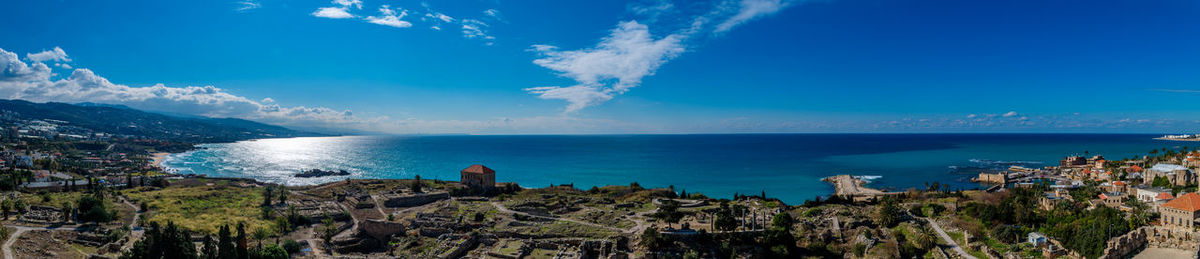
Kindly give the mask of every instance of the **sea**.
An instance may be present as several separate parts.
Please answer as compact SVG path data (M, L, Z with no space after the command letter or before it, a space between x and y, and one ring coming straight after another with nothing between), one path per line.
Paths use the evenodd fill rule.
M968 180L981 171L1000 169L1013 165L1036 167L1057 165L1059 158L1075 155L1102 155L1109 159L1140 157L1155 149L1181 149L1190 143L1152 139L1160 135L1122 134L713 134L709 135L523 135L505 136L455 135L433 136L354 136L260 139L229 143L201 144L196 150L168 155L162 164L172 172L220 177L244 177L288 185L311 185L351 178L394 179L420 177L424 179L459 180L459 171L473 164L482 164L497 171L497 182L513 182L528 188L569 184L583 190L593 186L638 184L644 187L667 187L717 198L731 198L735 193L755 195L763 194L793 204L833 193L833 187L820 179L840 174L854 175L870 181L869 187L898 191L933 183L948 184L955 189L987 188ZM352 175L314 178L298 178L293 175L308 169L346 170Z

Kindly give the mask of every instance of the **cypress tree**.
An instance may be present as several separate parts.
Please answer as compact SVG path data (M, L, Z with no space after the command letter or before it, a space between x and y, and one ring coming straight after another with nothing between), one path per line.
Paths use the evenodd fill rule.
M243 223L239 222L237 226L237 258L242 259L248 259L249 257L248 249L247 244L247 238Z

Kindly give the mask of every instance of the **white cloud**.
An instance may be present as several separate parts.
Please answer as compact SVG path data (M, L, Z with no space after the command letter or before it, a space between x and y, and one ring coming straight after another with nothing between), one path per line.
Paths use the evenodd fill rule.
M348 12L347 8L343 7L323 7L312 13L313 16L327 18L338 19L351 18L356 17Z
M54 49L50 50L46 50L41 52L35 53L27 53L26 58L31 61L36 62L52 61L65 62L70 62L71 60L65 52L64 50L59 47L55 47Z
M363 4L361 0L333 0L332 3L345 7L354 7L357 9L362 9Z
M653 38L647 26L633 20L621 23L593 48L579 50L561 51L554 46L544 45L533 45L532 50L538 52L542 57L533 61L535 64L556 71L561 75L575 80L579 85L564 87L537 87L524 89L544 99L561 99L569 102L565 112L571 112L609 100L615 95L624 93L629 89L638 85L643 77L653 74L662 64L676 57L685 50L682 41L685 36L676 34L657 39Z
M495 21L501 22L503 23L507 23L507 22L500 11L496 9L488 9L483 11L483 13L486 17L484 18L489 18Z
M426 13L425 17L430 19L434 19L439 20L443 22L452 22L455 20L454 18L444 14L436 12L432 12L430 13Z
M355 15L348 12L351 7L361 10L362 6L361 0L335 0L331 2L339 6L333 7L322 7L312 13L311 15L318 17L337 19L353 18Z
M407 10L400 9L398 13L396 10L392 10L389 5L382 5L379 10L382 16L380 17L370 16L364 19L370 23L400 28L407 28L413 25L409 22L401 20L401 19L407 16Z
M792 0L725 0L710 11L693 15L690 22L665 36L656 39L646 25L635 20L622 22L593 48L560 52L556 46L540 44L531 46L531 50L543 54L534 63L555 71L578 82L578 85L565 87L548 86L524 89L542 99L560 99L568 102L565 112L570 113L586 107L602 103L639 85L643 77L652 75L660 66L684 52L689 42L697 42L710 35L716 36L752 19L777 12L790 5ZM689 10L689 8L677 8L668 1L658 1L649 5L631 4L629 11L652 23L662 14ZM713 21L722 21L714 26Z
M21 81L37 80L50 77L51 73L51 68L40 62L35 62L31 65L21 61L16 53L4 51L0 48L0 82Z
M472 19L463 19L462 22L462 27L461 27L464 38L491 40L495 38L487 34L485 30L489 25L481 21Z
M254 9L260 8L261 4L256 0L247 0L243 1L240 1L235 4L239 5L234 9L237 11L241 12L248 11Z
M1010 111L1008 112L1003 114L1002 117L1013 117L1018 115L1018 113L1014 111Z
M736 26L756 18L776 13L789 5L791 1L777 0L740 0L736 9L736 14L730 17L716 26L714 33L721 33L729 30Z
M114 83L86 68L74 69L69 76L59 79L53 79L48 67L40 62L35 62L30 65L18 59L15 53L0 49L0 93L0 98L11 99L20 99L38 102L92 102L121 104L140 109L218 117L235 117L288 125L307 124L321 124L334 125L361 121L348 111L340 111L322 107L283 107L275 104L273 99L267 98L260 102L232 94L214 86L200 86L170 87L160 84L144 87L133 87Z
M72 69L72 66L68 65L70 64L60 63L56 63L55 66L65 69Z

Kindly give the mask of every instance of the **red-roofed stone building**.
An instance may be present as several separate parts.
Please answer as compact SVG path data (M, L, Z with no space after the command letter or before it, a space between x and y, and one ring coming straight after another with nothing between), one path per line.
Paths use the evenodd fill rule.
M1162 214L1161 220L1162 226L1170 226L1191 229L1196 226L1197 211L1200 211L1200 194L1192 193L1187 193L1162 205L1158 211Z
M470 187L491 188L495 186L495 171L485 166L479 164L475 164L461 171L461 183Z

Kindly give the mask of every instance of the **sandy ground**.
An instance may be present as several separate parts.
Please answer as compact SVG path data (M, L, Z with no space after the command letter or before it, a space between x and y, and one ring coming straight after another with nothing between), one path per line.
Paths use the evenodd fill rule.
M161 164L169 153L165 152L158 152L152 154L152 163L155 165L162 167L162 164Z
M1181 259L1186 258L1188 259L1195 258L1195 254L1188 251L1179 249L1161 248L1147 248L1137 255L1132 258L1137 259Z
M826 178L825 181L830 182L835 186L835 194L840 195L850 195L873 194L882 194L883 192L879 190L862 186L864 182L860 180L856 179L849 175L837 175L837 176Z

